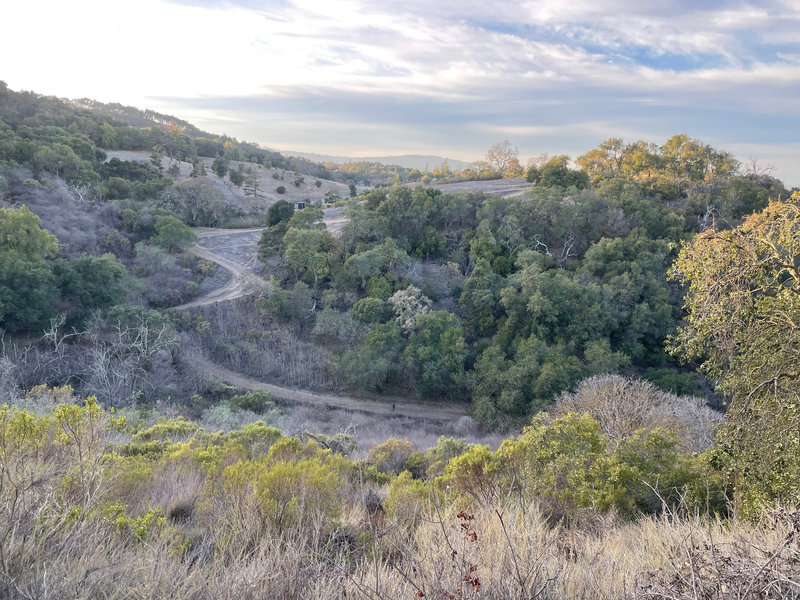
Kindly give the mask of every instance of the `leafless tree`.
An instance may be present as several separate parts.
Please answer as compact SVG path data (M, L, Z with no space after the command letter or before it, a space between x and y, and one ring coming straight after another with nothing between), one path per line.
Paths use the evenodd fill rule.
M513 159L517 159L519 152L518 148L512 145L508 139L495 144L488 149L486 156L486 161L492 169L502 174L508 173Z

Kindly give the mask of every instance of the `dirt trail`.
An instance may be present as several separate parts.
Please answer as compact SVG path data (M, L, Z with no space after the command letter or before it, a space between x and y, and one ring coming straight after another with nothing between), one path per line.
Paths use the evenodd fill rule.
M251 272L246 270L231 261L216 255L198 241L190 250L194 254L203 259L216 263L230 272L231 278L224 286L190 302L174 307L180 310L198 307L238 298L258 287L269 287L269 283ZM260 229L250 229L248 230L234 230L198 231L198 237L201 241L203 238L240 233L251 233Z
M243 389L267 391L277 400L288 400L292 402L389 416L393 415L430 420L455 420L465 415L465 410L458 406L449 406L429 405L404 398L393 398L382 401L358 399L346 396L320 393L274 385L258 381L206 360L201 360L201 365L205 371L218 379Z
M325 394L264 383L228 369L206 359L200 359L200 366L212 376L242 389L261 390L271 393L276 399L299 403L389 416L395 415L427 420L446 421L457 419L467 414L462 406L454 405L447 406L427 404L402 398L388 398L384 401L366 400L331 394ZM197 231L199 241L189 250L199 257L219 265L231 273L231 278L225 286L191 302L175 307L180 310L184 310L242 297L257 287L269 286L268 282L233 262L217 255L202 245L202 239L213 237L257 232L261 229L219 230L202 229Z

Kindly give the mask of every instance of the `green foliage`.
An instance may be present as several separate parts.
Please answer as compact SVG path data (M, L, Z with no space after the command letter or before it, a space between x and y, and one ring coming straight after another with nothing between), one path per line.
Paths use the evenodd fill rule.
M197 238L196 234L187 226L178 219L171 216L159 217L155 224L156 236L152 237L152 242L162 247L171 252L186 248L194 243Z
M469 323L476 335L484 335L495 326L495 316L498 308L497 303L498 290L500 286L499 278L485 259L478 259L474 269L465 283L459 302L461 306L467 313L467 318Z
M734 175L739 165L730 153L715 149L682 133L672 137L660 147L640 141L624 145L622 138L612 138L603 142L595 149L579 157L577 163L595 185L606 179L619 178L636 179L643 182L647 188L668 198L677 196L692 185L715 177L724 178Z
M406 463L412 453L412 447L410 442L406 439L402 440L392 437L385 442L373 446L369 451L369 462L373 465L380 471L387 473L393 472L399 473L403 470Z
M490 503L496 499L501 492L502 484L502 472L503 466L497 455L491 451L488 445L473 445L465 453L450 460L440 481L442 485L450 487L457 494L470 497L478 503Z
M740 510L745 514L753 515L773 501L792 502L797 498L797 483L800 479L800 441L796 434L800 421L796 361L792 358L800 345L794 323L800 307L797 265L800 258L800 194L795 193L787 202L771 202L764 212L750 216L739 228L721 232L706 230L683 248L674 267L673 275L689 285L684 304L688 312L687 323L671 341L671 351L687 359L700 359L705 372L718 382L718 389L733 398L724 427L720 431L715 457L735 486Z
M62 143L54 143L37 151L33 158L34 168L38 171L45 171L58 176L70 183L77 186L92 184L98 180L98 176L94 171L90 162L79 157L70 146Z
M280 223L289 221L292 217L294 213L294 205L284 200L280 200L269 207L267 214L267 222L269 226L274 226Z
M558 187L565 188L574 187L581 189L588 187L589 183L589 177L585 172L571 169L568 166L569 157L565 156L557 156L552 158L542 166L538 173L537 184L543 187Z
M130 197L131 191L131 186L129 182L122 178L118 177L110 177L104 184L103 188L105 199L112 200L124 199Z
M48 264L41 260L27 260L17 252L0 252L0 327L10 331L37 330L43 329L53 315L53 301L57 294L55 278Z
M32 213L25 205L17 209L0 209L0 251L7 253L15 253L27 260L42 260L54 256L58 250L56 237L43 230L40 225L40 218Z
M247 456L251 459L268 453L272 445L281 439L282 435L279 429L267 425L260 421L243 426L240 430L233 431L229 434L232 441L241 445ZM270 402L268 398L264 398L263 406L266 408Z
M368 297L383 300L387 300L391 297L393 292L392 285L382 276L373 276L368 280L366 288L366 293Z
M428 487L423 481L413 478L409 471L404 471L397 476L393 478L389 486L386 500L384 504L388 516L392 517L405 524L414 524L421 518L424 506L430 501L430 492Z
M255 390L247 394L234 396L227 400L228 405L233 409L246 410L256 413L263 413L268 408L272 406L271 395L270 393L258 390Z
M377 247L370 250L356 254L354 254L347 259L344 264L345 271L352 277L360 281L362 288L366 286L367 280L380 275L386 263L386 256L381 247Z
M212 171L222 180L228 172L228 162L225 158L221 156L217 156L212 163Z
M596 507L604 511L621 502L624 498L625 491L619 481L620 467L614 457L606 452L607 441L596 421L586 415L580 416L572 414L548 424L544 416L536 417L517 439L505 440L498 451L498 455L506 460L520 473L521 481L533 495L541 497L549 504L549 508L556 517L567 516L584 507Z
M356 349L344 353L339 360L339 367L348 389L358 392L366 392L381 391L385 387L398 385L402 380L402 368L400 358L405 342L399 327L393 323L377 324L367 333L361 346Z
M70 262L59 260L54 266L54 272L62 301L67 302L72 319L80 321L89 316L94 310L107 308L120 303L124 300L128 287L127 271L114 255L108 253L98 257L83 256Z
M262 232L259 242L258 251L258 256L260 260L265 261L272 256L281 254L285 251L286 247L284 242L284 238L288 229L288 223L285 221L281 221L274 225L266 228Z
M351 310L352 317L358 321L365 324L374 324L380 322L386 316L386 309L385 302L378 298L368 297L360 300L354 304Z
M230 169L228 174L230 182L237 187L241 187L245 180L245 175L241 169Z
M326 228L323 222L324 216L322 209L312 206L308 206L304 210L296 211L288 221L288 227L292 229L306 229L320 230Z
M285 259L288 266L292 268L298 277L304 279L316 287L320 278L327 278L330 274L336 246L336 240L327 231L319 229L298 229L290 226L296 217L292 217L289 228L283 240L286 246Z
M425 314L421 314L416 317L416 329L410 334L408 344L403 354L404 359L416 370L419 384L418 393L423 396L430 396L447 394L455 395L460 391L464 359L464 340L462 332L454 315L444 311L436 311Z
M292 321L302 328L307 328L312 325L315 317L313 310L315 304L312 291L307 284L299 280L294 286L292 290L290 304L290 312Z
M163 420L152 426L133 435L132 442L168 441L172 442L183 441L195 436L200 430L199 424L186 420L182 416L177 418L168 420Z
M56 280L46 260L57 252L57 239L42 229L38 217L23 206L18 209L0 209L0 327L13 331L44 327L53 313L53 301L56 296Z
M272 317L281 322L289 322L292 318L291 306L287 294L279 288L274 290L264 299L260 305L267 310Z
M277 194L281 194L281 195L286 193L286 189L285 186L281 185L279 186L277 186L276 191Z

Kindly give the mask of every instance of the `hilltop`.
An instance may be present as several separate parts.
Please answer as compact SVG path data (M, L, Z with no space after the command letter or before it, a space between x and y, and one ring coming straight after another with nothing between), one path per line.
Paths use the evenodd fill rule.
M453 171L460 171L468 168L471 163L450 158L434 155L419 155L415 154L403 155L375 156L361 156L357 157L332 155L287 150L282 152L288 156L296 156L322 163L345 164L359 162L379 163L389 166L393 165L411 169L415 169L423 172L430 171L446 162Z

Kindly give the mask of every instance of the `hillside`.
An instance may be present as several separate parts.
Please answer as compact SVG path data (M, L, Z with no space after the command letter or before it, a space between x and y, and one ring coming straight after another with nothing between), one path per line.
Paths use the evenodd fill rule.
M450 158L432 155L401 155L379 156L365 156L351 157L301 152L287 150L283 152L289 156L297 156L322 163L344 164L354 162L375 162L387 165L395 165L410 169L415 169L423 172L430 171L447 161L451 169L458 171L468 168L470 163Z
M11 598L441 598L797 599L800 586L800 437L797 315L800 311L800 195L764 173L743 173L730 153L680 133L660 145L609 139L575 159L557 155L530 166L523 177L502 177L520 169L483 165L473 181L433 180L378 163L349 164L338 170L280 155L146 111L45 97L0 86L0 596Z
M228 170L242 171L244 179L241 186L234 185L228 177L220 177L214 170L214 159L207 157L198 157L198 162L205 171L203 178L208 181L230 201L265 209L275 202L282 199L293 203L302 202L319 205L333 202L350 197L349 187L342 183L320 178L302 175L297 172L277 167L255 166L251 163L230 160L227 164ZM177 172L168 176L178 184L193 178L194 164L161 156L159 165L162 172L169 173L170 168L177 167ZM109 150L107 154L107 161L114 159L136 162L145 165L151 164L151 153L143 151Z

